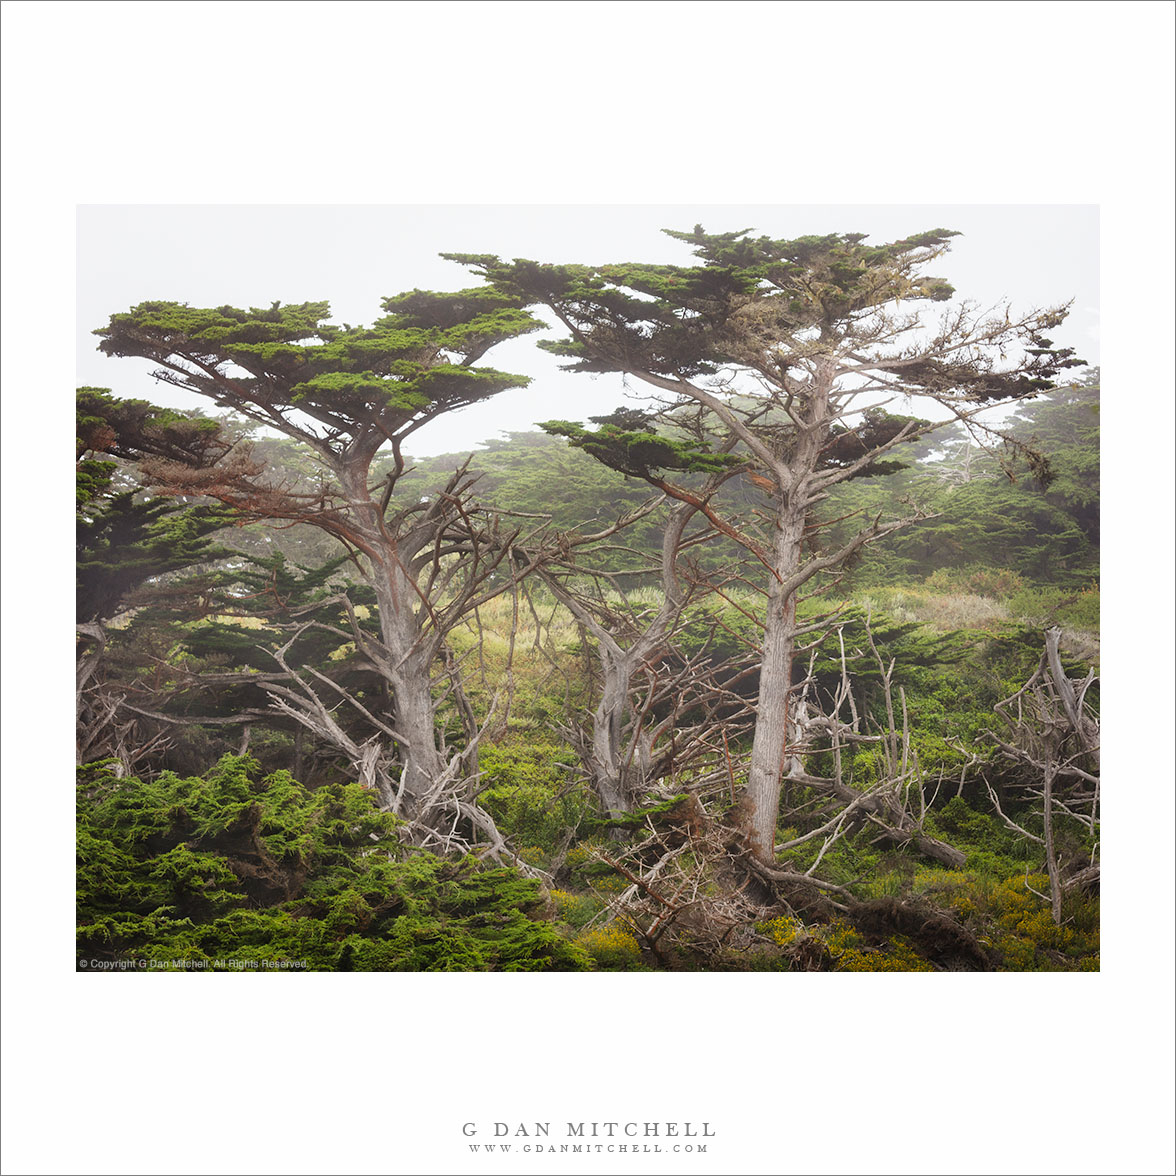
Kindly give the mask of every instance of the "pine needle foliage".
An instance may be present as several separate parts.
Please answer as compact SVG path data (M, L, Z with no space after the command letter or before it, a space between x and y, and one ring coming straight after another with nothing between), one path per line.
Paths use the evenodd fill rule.
M308 791L285 770L264 775L251 757L226 756L205 776L185 778L166 772L153 781L117 777L100 765L81 771L78 792L78 957L88 965L144 961L144 968L167 968L179 961L210 970L249 970L280 962L304 970L475 971L575 971L590 968L589 958L540 917L545 907L538 883L506 868L485 869L473 856L450 862L419 851L406 856L398 837L399 820L379 811L370 792L351 782Z

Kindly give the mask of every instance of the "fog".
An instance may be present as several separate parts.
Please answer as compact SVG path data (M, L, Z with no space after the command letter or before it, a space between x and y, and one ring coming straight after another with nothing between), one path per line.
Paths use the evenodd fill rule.
M78 208L77 384L111 388L117 396L140 398L172 407L210 409L207 400L153 380L149 362L102 356L92 332L115 314L143 301L165 300L207 306L329 301L334 323L369 324L381 315L381 298L414 288L446 290L479 283L464 266L440 258L440 252L474 252L560 263L639 261L689 264L691 248L660 231L701 225L717 233L747 228L777 238L836 232L862 232L879 242L942 226L963 234L932 269L955 285L959 296L988 307L1008 299L1015 310L1075 301L1069 320L1053 336L1093 366L1099 362L1099 219L1096 205L747 205L337 205L333 206L89 205ZM619 375L591 377L560 371L560 359L537 349L535 334L503 343L483 362L531 377L531 384L433 422L412 437L415 457L468 449L503 432L526 430L551 417L579 420L614 409L641 388L626 389Z

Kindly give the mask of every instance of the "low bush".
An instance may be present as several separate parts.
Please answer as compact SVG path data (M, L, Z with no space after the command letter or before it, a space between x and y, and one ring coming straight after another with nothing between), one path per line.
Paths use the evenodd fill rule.
M542 918L545 904L538 883L509 868L486 868L473 858L449 862L426 853L401 851L397 818L379 811L371 794L356 784L330 785L310 792L284 771L265 776L252 758L229 756L203 777L183 778L168 772L153 781L119 778L100 768L84 770L78 793L78 957L88 967L128 963L162 969L182 963L211 970L243 970L278 965L307 970L516 971L585 970L591 959Z
M592 809L592 801L582 784L577 782L579 767L574 752L566 745L511 739L496 745L486 744L480 748L479 763L484 789L480 794L480 802L493 817L500 830L518 844L538 848L549 853L576 831Z

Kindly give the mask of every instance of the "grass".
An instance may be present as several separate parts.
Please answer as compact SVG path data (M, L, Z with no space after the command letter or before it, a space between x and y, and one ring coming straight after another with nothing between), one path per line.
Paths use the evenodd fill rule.
M1011 618L1009 608L999 601L972 593L944 593L924 588L875 588L862 591L855 596L854 603L888 615L899 622L915 622L926 625L939 633L963 629L994 630Z

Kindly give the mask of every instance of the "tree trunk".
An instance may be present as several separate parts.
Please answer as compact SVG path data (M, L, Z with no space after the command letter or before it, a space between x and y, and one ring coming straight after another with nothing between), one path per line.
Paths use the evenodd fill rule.
M608 816L615 819L632 811L632 791L626 779L622 742L623 726L628 706L631 681L631 662L627 656L615 657L606 648L602 648L600 657L603 673L602 695L593 717L591 765L592 783Z
M394 727L405 740L401 747L402 770L400 792L406 815L428 823L432 791L441 778L446 766L446 761L437 744L436 725L436 708L431 689L429 666L411 658L394 680Z
M75 760L78 765L93 757L92 750L106 724L93 713L87 699L87 693L102 661L106 642L106 629L100 622L77 625L79 648L76 660L75 716ZM113 713L104 716L108 722Z
M818 360L803 407L797 406L804 420L794 416L798 429L789 462L778 461L772 471L777 484L774 496L776 532L772 553L773 582L769 591L756 725L747 787L748 813L742 824L752 853L764 863L773 863L782 776L794 725L791 711L792 667L796 641L796 598L802 578L803 544L811 491L811 479L819 467L832 422L829 400L837 370L830 360Z
M773 562L776 578L768 598L755 730L746 792L748 803L741 825L753 854L762 861L769 864L775 861L774 849L782 776L791 726L790 699L795 641L795 592L784 593L784 582L799 566L805 513L785 502L781 503Z
M356 533L362 537L368 556L370 582L375 593L383 649L373 660L392 690L391 725L403 739L398 743L402 774L396 790L395 811L408 818L428 822L422 806L431 807L431 794L442 778L447 762L438 745L431 671L443 634L426 631L427 606L409 569L415 550L403 550L400 542L385 531L382 509L367 490L368 471L372 453L357 452L341 461L335 470L350 504ZM381 795L390 789L384 755L384 780L377 782ZM381 796L386 804L393 804L392 796ZM409 545L418 550L424 540Z
M674 506L662 536L661 566L663 601L654 618L626 650L604 624L555 578L544 575L543 579L586 629L596 637L602 677L601 697L593 715L590 751L585 750L586 739L575 740L590 776L590 782L608 815L613 818L631 813L636 798L647 783L651 764L651 743L639 726L631 732L626 746L625 724L632 714L632 688L634 675L663 641L682 611L683 596L676 565L685 528L698 508L694 502L679 502ZM618 622L617 629L623 631L624 625Z
M1095 775L1099 774L1101 769L1099 740L1100 736L1098 724L1082 711L1082 699L1085 694L1085 689L1093 680L1094 670L1083 684L1081 696L1076 692L1074 684L1066 674L1061 662L1060 647L1061 629L1054 627L1046 631L1046 656L1050 677L1067 718L1090 759Z
M1047 870L1050 884L1051 912L1054 924L1060 926L1062 921L1062 888L1053 835L1053 785L1056 773L1055 765L1051 762L1047 762L1044 772L1043 787L1043 828Z
M431 674L435 643L432 635L423 632L415 588L393 554L387 561L373 562L371 576L377 599L381 635L390 663L386 668L386 676L392 689L392 726L403 739L400 745L401 777L398 789L399 802L396 809L407 817L427 821L427 813L420 809L442 776L446 763L438 745L436 729L436 703L433 696Z

